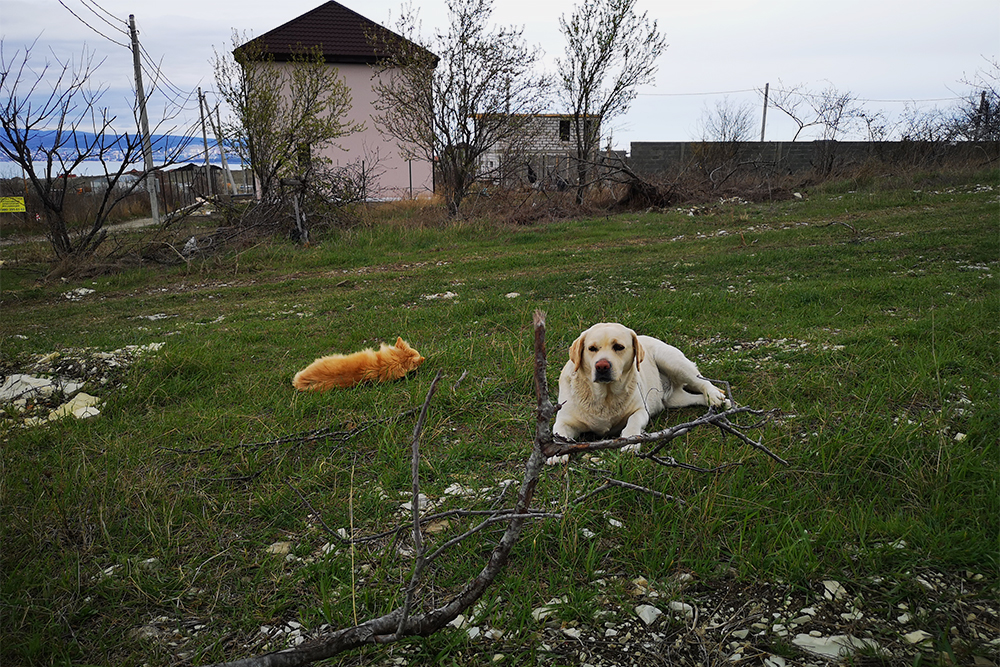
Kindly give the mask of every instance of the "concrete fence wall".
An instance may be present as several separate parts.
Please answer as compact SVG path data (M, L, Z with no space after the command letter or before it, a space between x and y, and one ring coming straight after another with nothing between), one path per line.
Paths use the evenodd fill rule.
M732 143L702 142L632 142L629 162L632 169L641 174L650 175L693 167L709 167L731 161L757 163L783 173L801 173L815 170L825 172L875 159L918 166L963 159L995 161L1000 157L1000 142L859 142L814 141L810 142L754 142Z

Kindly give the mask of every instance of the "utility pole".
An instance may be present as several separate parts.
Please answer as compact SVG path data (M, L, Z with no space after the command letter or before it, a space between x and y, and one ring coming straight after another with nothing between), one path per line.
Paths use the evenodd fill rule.
M201 120L201 125L205 154L205 163L207 186L208 191L207 194L211 197L213 194L213 189L209 150L207 139L207 135L205 123L204 102L202 92L200 87L198 87L199 108Z
M768 104L769 83L765 84L763 109L762 118L761 137L760 141L764 143L765 137L766 119L766 115Z
M146 108L146 101L143 88L138 37L135 26L134 15L130 14L129 21L136 85L140 114L140 130L142 134L142 145L147 188L150 197L151 215L155 224L159 225L160 221L157 192L158 178L153 172L153 163L152 150Z
M216 111L216 124L213 125L213 131L215 132L217 143L219 148L222 167L227 179L230 189L227 193L235 195L237 193L234 179L227 162L224 146L220 112L217 104ZM209 113L209 118L211 122L211 113Z

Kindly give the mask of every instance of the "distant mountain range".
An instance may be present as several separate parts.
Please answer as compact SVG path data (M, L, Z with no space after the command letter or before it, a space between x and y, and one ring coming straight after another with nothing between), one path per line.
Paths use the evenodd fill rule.
M175 155L172 163L204 163L204 144L201 138L186 138L180 135L154 134L152 138L153 158L154 165L161 165L165 163L167 155ZM34 154L44 158L41 152L44 148L52 146L56 135L55 130L39 130L29 137L29 144ZM105 162L120 163L125 159L125 150L112 147L101 156ZM221 164L221 158L215 139L209 139L209 161L214 164ZM71 138L59 153L66 161L75 158L74 142ZM76 131L77 143L87 144L95 139L94 133ZM239 166L239 158L227 149L226 157L231 166ZM98 162L102 159L95 155L84 159L88 162ZM0 153L0 162L11 163L5 154ZM141 165L141 155L136 164ZM108 135L109 142L113 137Z

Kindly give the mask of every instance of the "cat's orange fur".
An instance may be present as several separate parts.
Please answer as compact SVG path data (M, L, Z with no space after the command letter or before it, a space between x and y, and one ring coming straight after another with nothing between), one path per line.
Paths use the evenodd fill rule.
M323 391L336 387L347 388L365 381L380 382L401 378L408 372L417 368L425 359L399 336L394 347L390 347L382 343L379 350L367 349L347 355L336 354L319 358L293 377L293 386L299 390Z

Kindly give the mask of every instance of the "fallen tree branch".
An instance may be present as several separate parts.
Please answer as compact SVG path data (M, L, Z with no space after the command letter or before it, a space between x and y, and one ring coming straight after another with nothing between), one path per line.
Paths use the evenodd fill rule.
M408 614L406 609L398 608L384 615L357 625L336 631L321 639L303 643L292 649L220 664L218 667L299 667L361 646L388 643L409 636L427 636L443 628L478 600L504 567L526 521L538 515L529 509L544 463L540 442L551 441L551 420L555 410L548 398L544 344L544 314L536 311L534 319L536 348L535 381L538 398L536 417L536 441L527 462L523 479L514 507L507 517L509 524L479 574L466 584L460 592L443 605L421 614ZM411 502L417 503L416 495Z
M680 467L688 467L657 454L669 441L700 426L715 426L784 464L782 459L741 432L749 427L733 424L728 417L745 414L769 417L770 413L739 407L717 413L713 410L700 418L651 434L585 443L567 442L553 437L551 425L558 407L550 402L546 375L545 314L537 310L534 315L534 380L537 398L535 436L515 503L510 509L497 509L496 505L505 497L502 492L490 510L453 510L423 517L419 516L419 441L431 399L440 376L435 377L423 406L411 443L412 494L410 524L366 538L350 537L350 545L399 534L408 527L414 542L415 561L402 605L382 616L329 633L325 636L282 651L220 664L215 667L300 667L359 647L396 642L406 637L430 635L442 629L479 600L504 567L527 521L538 518L561 518L562 514L532 510L530 506L546 459L553 455L620 448L628 444L657 443L651 452L639 455L654 462ZM421 613L413 613L417 605L416 596L423 568L450 547L499 522L507 522L507 526L479 573L464 585L461 590L445 603ZM430 521L450 516L477 516L487 517L463 533L445 542L429 554L425 554L421 526ZM651 494L670 500L676 499L657 491L605 476L604 484L592 493L578 498L576 503L613 486ZM302 436L294 436L270 443L293 441Z
M741 414L750 414L760 416L771 416L775 411L761 411L742 406L720 412L710 409L708 413L696 419L669 427L659 431L631 436L584 442L570 441L557 437L547 446L543 446L543 452L546 457L622 448L629 445L652 443L658 443L649 453L640 453L639 456L648 458L655 455L672 440L698 427L709 425L715 426L727 433L733 434L747 444L764 453L782 465L789 465L786 461L769 450L763 444L748 437L742 431L743 427L738 426L729 421L729 417Z

